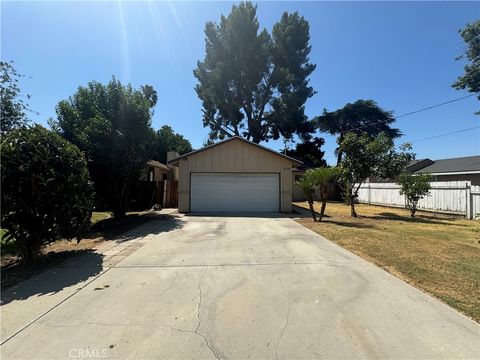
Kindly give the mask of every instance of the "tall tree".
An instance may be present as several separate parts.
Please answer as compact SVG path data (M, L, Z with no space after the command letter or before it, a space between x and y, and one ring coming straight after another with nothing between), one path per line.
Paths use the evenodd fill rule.
M0 61L0 129L2 133L21 126L26 125L28 121L26 113L30 110L25 98L29 99L31 95L22 95L21 90L18 84L20 80L24 75L19 73L14 67L12 62L8 62Z
M203 125L210 128L210 139L214 140L237 135L257 143L283 137L289 139L295 134L307 139L314 130L313 126L304 114L304 104L315 92L309 84L308 76L315 70L315 65L309 62L310 47L309 23L296 12L291 14L285 12L278 23L274 24L271 36L265 29L259 32L259 23L256 13L257 7L250 2L241 2L238 6L234 5L230 14L226 17L222 16L219 24L208 22L205 27L206 55L203 62L198 62L194 74L198 81L196 91L203 104Z
M164 163L167 161L167 151L176 151L181 155L189 152L193 150L192 146L189 140L185 139L181 134L175 133L171 127L167 125L164 125L157 131L153 134L151 148L151 153L150 158Z
M343 140L340 144L340 150L344 155L341 160L340 166L339 183L344 197L351 206L351 217L358 217L355 208L355 200L358 196L358 191L362 183L370 176L374 176L378 179L392 179L399 175L404 167L414 159L414 155L410 151L411 148L409 144L402 145L399 152L396 150L392 138L382 133L373 139L365 133L358 135L353 132L350 132L345 135Z
M463 29L459 31L463 39L467 45L467 48L464 54L460 55L456 60L466 59L467 63L464 68L464 75L460 76L452 86L453 87L458 90L468 89L467 91L478 94L477 98L480 100L480 19L469 24ZM476 114L480 114L479 110Z
M150 110L151 102L145 96L142 91L133 89L130 85L123 85L114 78L106 85L94 81L89 83L86 87L79 87L76 93L67 100L61 101L57 106L57 122L54 126L62 136L77 146L85 153L96 192L96 202L106 206L113 211L114 216L121 219L125 216L128 196L133 184L149 157L148 148L152 135Z
M152 109L152 113L153 115L153 110L157 103L158 99L158 95L156 91L153 87L153 86L147 84L141 86L141 89L145 97L149 103L150 107Z
M346 133L351 132L358 134L366 133L369 137L374 138L380 133L384 133L391 138L396 138L401 136L401 132L397 129L389 127L395 120L392 111L387 111L378 106L376 102L372 100L358 100L353 103L347 103L343 108L330 112L325 109L322 115L314 119L320 131L328 133L337 136L337 145L342 142ZM337 165L341 164L342 152L338 147L336 151L337 159Z
M286 149L286 155L297 159L303 162L305 165L313 167L324 167L327 165L325 160L323 159L324 153L321 149L325 142L323 138L315 137L315 138L301 142L297 143L294 149Z

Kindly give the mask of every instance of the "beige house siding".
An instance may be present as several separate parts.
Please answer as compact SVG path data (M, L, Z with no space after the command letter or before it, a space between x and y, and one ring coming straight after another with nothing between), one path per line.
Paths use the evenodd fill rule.
M292 161L260 148L240 140L235 139L191 155L178 161L179 171L179 198L178 207L180 212L186 212L190 211L190 177L191 173L202 172L216 172L227 173L231 172L240 173L275 173L280 174L280 210L283 212L291 212L292 208Z

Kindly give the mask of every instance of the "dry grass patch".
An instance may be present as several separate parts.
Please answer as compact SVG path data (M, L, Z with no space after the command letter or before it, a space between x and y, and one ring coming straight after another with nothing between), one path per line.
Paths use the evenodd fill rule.
M326 211L328 217L315 224L311 218L300 218L298 222L345 248L383 268L415 286L428 292L476 320L480 322L480 223L431 213L419 212L415 219L411 219L407 211L402 209L366 205L360 204L356 206L359 217L355 219L350 217L350 207L340 203L328 203ZM308 203L295 203L300 206L308 209ZM315 204L315 210L319 211L321 204Z

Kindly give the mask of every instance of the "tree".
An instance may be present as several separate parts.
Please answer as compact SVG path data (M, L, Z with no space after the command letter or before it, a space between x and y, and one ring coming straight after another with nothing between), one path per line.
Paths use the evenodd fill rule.
M24 127L10 131L2 138L1 169L2 194L1 199L2 212L1 213L2 227L6 232L4 239L13 241L23 262L27 263L35 261L43 245L50 243L61 238L66 239L79 238L89 227L93 202L93 187L90 181L86 163L79 149L56 134L38 125L32 127Z
M309 62L310 44L309 23L296 12L291 14L285 12L278 23L273 26L271 36L265 29L259 32L259 24L256 12L257 7L250 2L241 2L238 6L234 5L230 14L226 17L222 16L220 24L209 22L205 25L206 55L203 62L198 62L194 74L198 81L196 91L203 104L203 125L210 128L210 139L214 140L234 136L242 136L256 143L282 137L290 140L295 133L306 140L314 130L313 125L306 117L304 111L304 103L316 93L309 85L308 77L315 70L315 65Z
M0 61L0 77L1 81L0 90L0 102L1 106L0 113L0 131L3 133L10 130L27 124L28 121L26 112L30 111L29 107L24 98L30 99L30 95L22 95L18 84L20 79L25 76L21 74L12 66L13 62L8 62Z
M167 151L176 151L181 155L189 152L193 150L192 146L189 140L185 139L181 134L175 133L171 127L167 125L165 125L152 135L153 140L151 146L151 154L150 158L161 162L166 164L167 158Z
M312 175L315 183L315 187L319 189L320 199L322 203L321 209L319 217L320 222L325 215L326 203L328 196L328 191L330 186L335 183L339 175L340 169L336 167L323 167L321 168L317 168L312 170Z
M312 217L314 222L317 221L315 211L313 205L315 189L316 189L316 181L312 170L310 168L296 183L302 190L307 200Z
M156 91L153 87L153 86L147 84L141 86L141 89L144 95L148 102L150 107L152 110L152 116L153 114L153 109L156 105L158 100L158 96Z
M351 132L344 135L344 140L340 143L339 150L344 154L340 164L339 183L344 197L351 206L351 217L358 217L355 208L355 200L358 196L358 191L361 185L369 176L373 176L379 179L390 179L398 176L404 167L414 159L414 155L408 151L411 149L409 144L402 145L399 152L395 148L392 138L382 133L373 139L365 133L358 135Z
M140 173L149 157L149 147L152 135L150 110L152 103L142 91L133 89L130 84L125 86L114 78L106 85L93 81L85 87L79 87L76 93L67 100L61 101L57 106L57 123L53 124L64 138L76 145L85 153L89 166L90 173L95 185L97 204L112 210L115 217L121 219L125 217L128 198L133 184L139 177Z
M410 211L411 218L414 218L415 213L417 210L417 205L419 200L428 195L431 187L430 182L432 178L431 175L427 174L412 175L410 174L401 174L399 178L398 183L401 187L400 194L405 196L407 201L406 206Z
M468 63L464 66L464 75L460 76L454 84L452 84L452 87L458 90L468 89L469 92L478 94L477 98L480 100L480 19L473 22L468 24L467 24L465 28L459 31L467 46L465 53L456 58L456 60L467 59ZM480 112L475 113L480 115Z
M323 159L324 153L321 149L325 142L323 138L316 137L311 140L308 140L303 142L297 143L294 149L288 149L285 151L286 155L292 157L301 161L305 164L312 167L324 167L327 165L325 160Z
M346 133L351 132L358 134L365 133L372 138L383 132L389 137L394 138L401 136L401 132L397 129L389 127L395 120L393 112L384 110L373 100L358 100L353 103L348 103L342 108L332 112L328 112L325 108L322 116L317 117L314 119L320 131L328 133L337 137L337 145L342 142ZM337 157L337 165L341 164L342 152L338 147L336 151Z

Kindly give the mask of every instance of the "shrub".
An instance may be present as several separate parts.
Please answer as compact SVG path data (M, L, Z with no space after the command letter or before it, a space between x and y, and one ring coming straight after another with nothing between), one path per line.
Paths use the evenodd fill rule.
M411 217L413 218L417 209L417 205L418 201L429 193L431 187L430 184L431 179L431 175L427 174L412 175L406 174L402 174L399 178L398 183L401 187L400 194L405 195L406 199L406 206L410 211Z
M80 236L89 227L93 201L93 188L90 182L86 163L82 154L78 148L54 133L36 124L32 127L23 127L8 133L1 141L1 169L2 193L1 200L2 210L1 214L2 228L6 231L4 239L13 242L23 262L27 263L35 261L43 245L53 242L61 238L80 240Z

